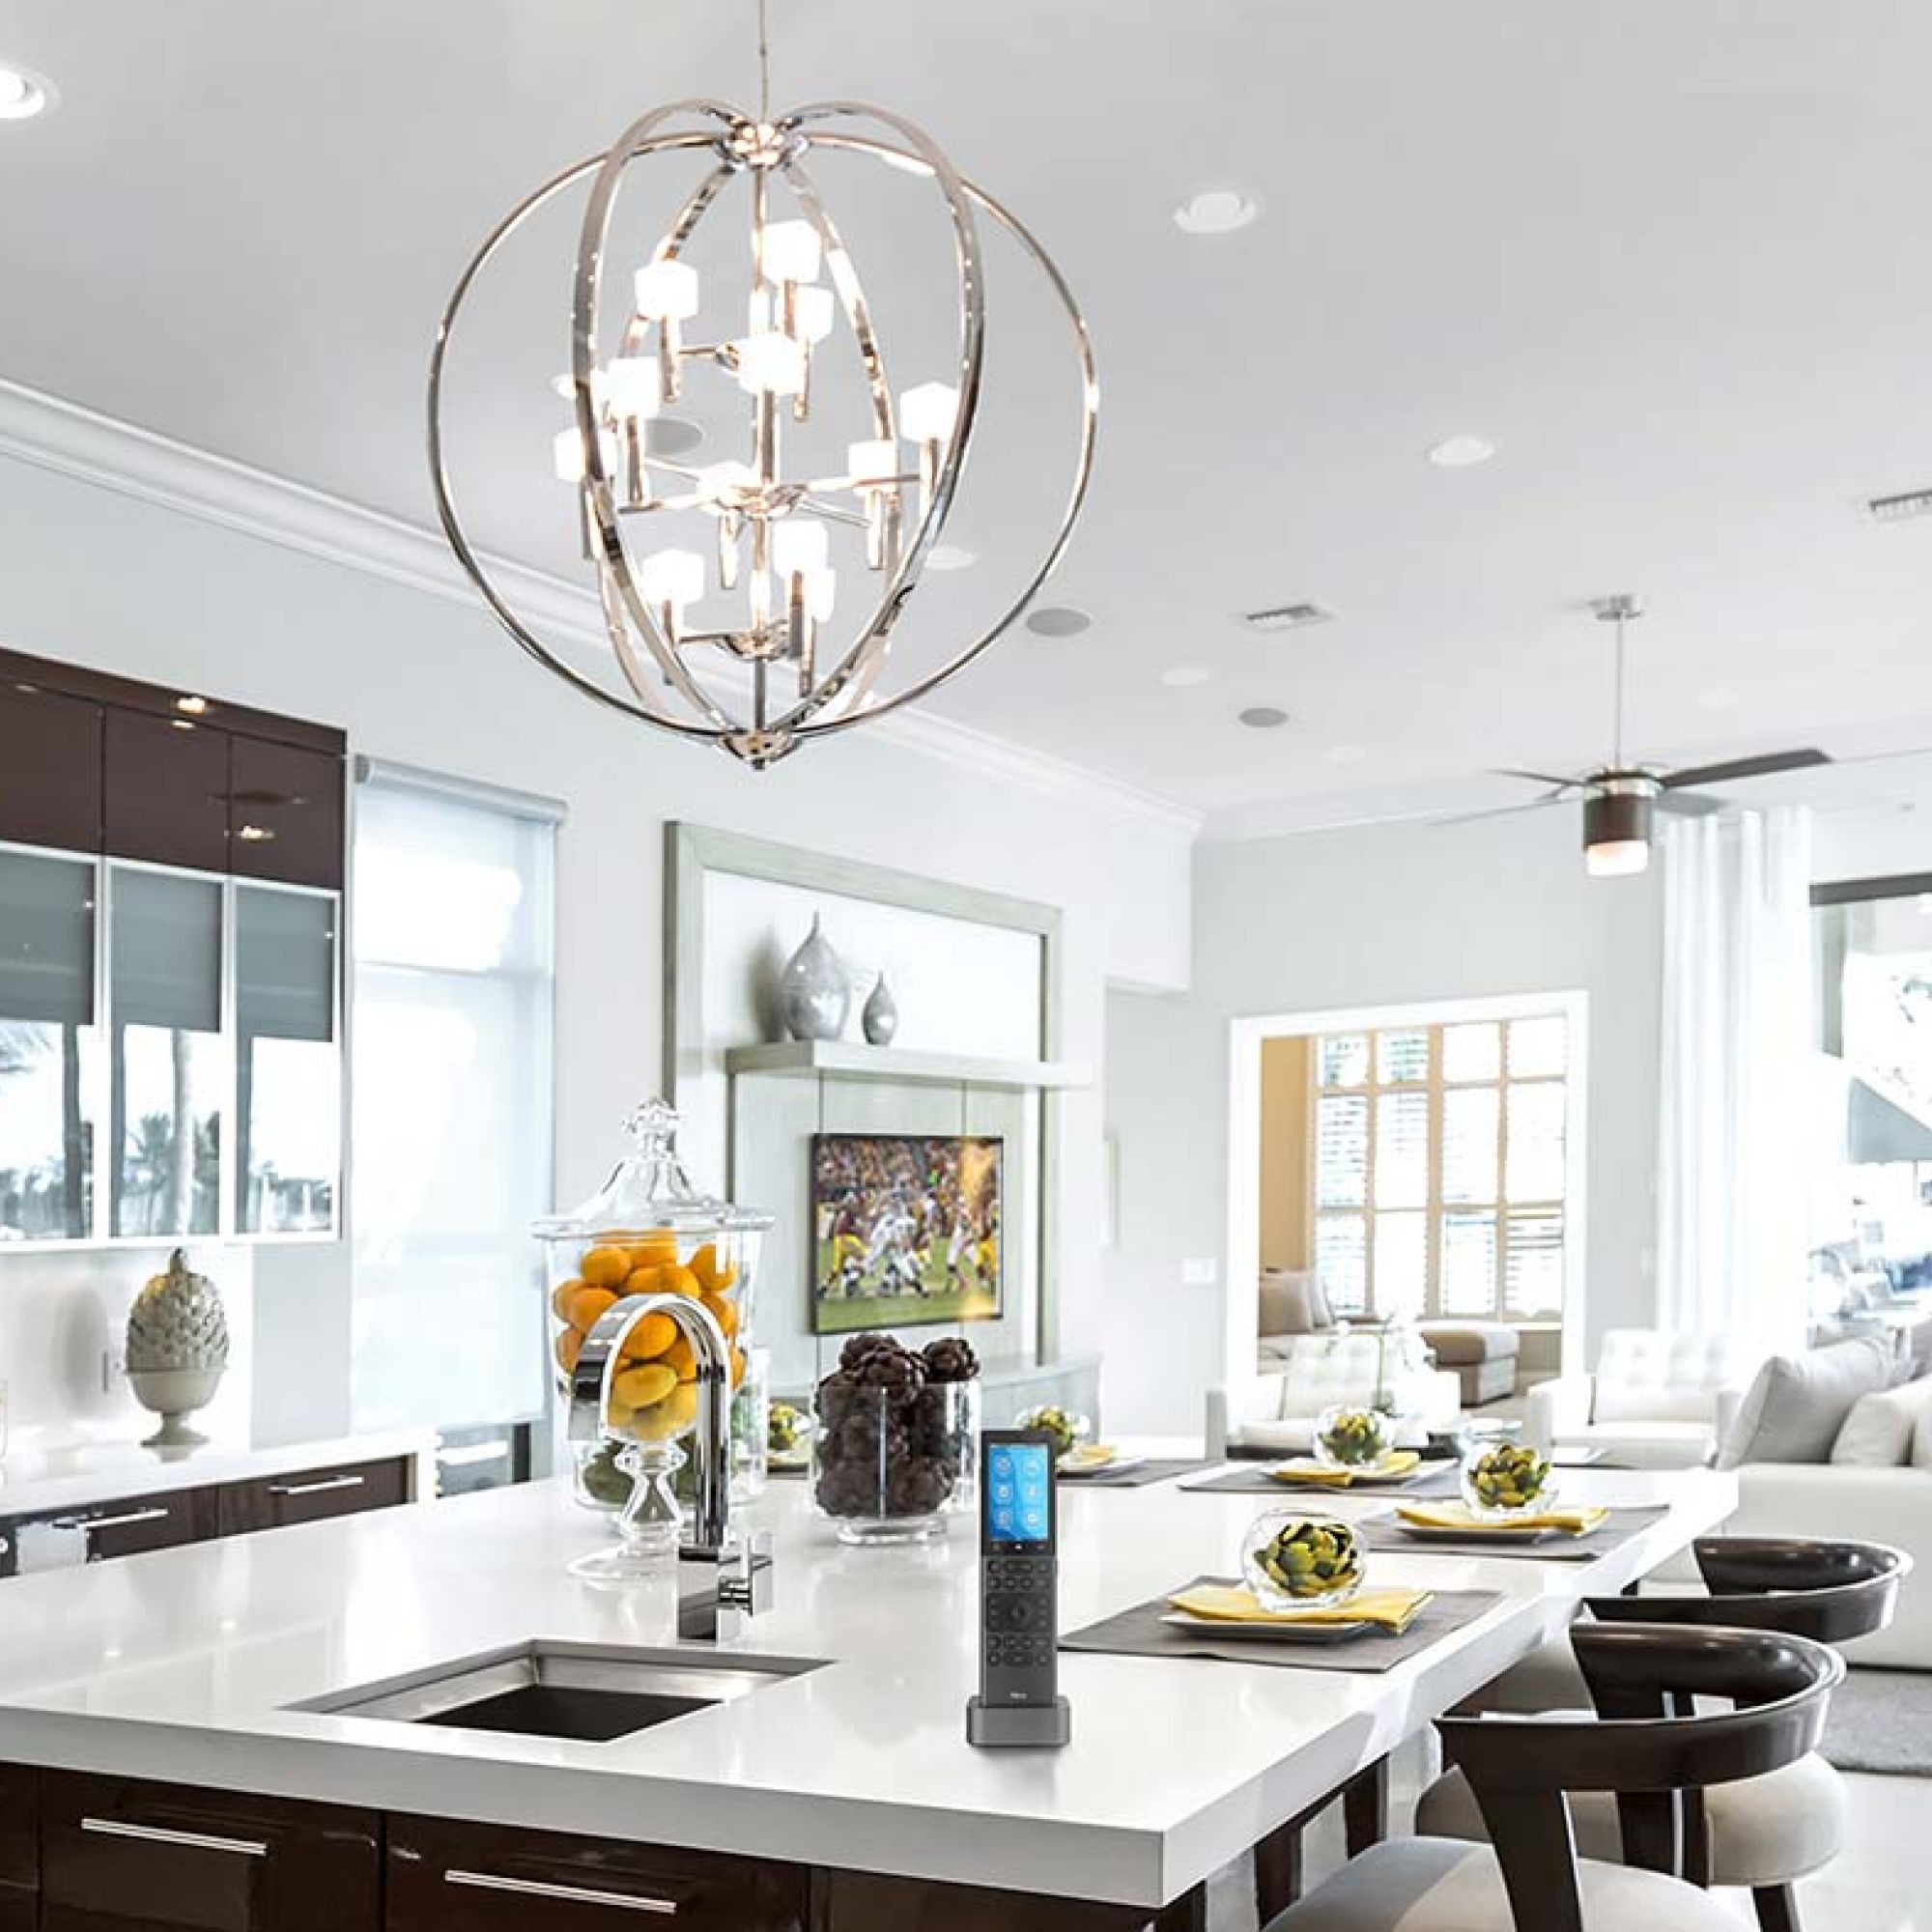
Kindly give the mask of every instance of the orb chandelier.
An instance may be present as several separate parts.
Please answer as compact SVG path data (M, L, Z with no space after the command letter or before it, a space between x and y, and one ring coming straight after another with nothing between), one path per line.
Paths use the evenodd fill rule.
M436 339L427 396L430 463L438 515L459 563L518 644L580 692L668 731L718 745L760 770L809 740L849 728L921 698L975 660L1019 617L1062 558L1088 490L1098 410L1090 332L1064 277L1034 235L909 121L886 108L839 99L771 112L763 0L758 1L759 104L755 114L709 98L683 99L641 114L606 152L565 169L516 205L487 236L454 286ZM503 245L538 210L588 180L570 295L569 370L556 384L571 412L552 452L555 473L570 489L619 683L585 674L518 611L466 535L448 470L443 424L446 359L472 289ZM1064 507L1016 595L987 628L896 680L891 675L895 638L957 497L980 411L985 315L981 218L1009 235L1043 279L1071 330L1080 413ZM819 153L857 156L931 183L950 226L956 283L956 360L898 388L856 260L814 177ZM679 155L702 163L674 216L641 261L612 261L612 217L635 168ZM742 454L695 466L674 461L652 440L651 422L702 384L742 404ZM786 462L788 434L820 412L828 356L854 357L856 402L832 473ZM747 274L731 288L685 259L695 235L736 206L748 227Z

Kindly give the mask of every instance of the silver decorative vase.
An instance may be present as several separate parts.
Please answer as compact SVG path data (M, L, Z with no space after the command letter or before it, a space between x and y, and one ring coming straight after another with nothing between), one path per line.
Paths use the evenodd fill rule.
M842 1034L849 1013L850 988L844 966L822 933L820 919L814 916L810 933L783 969L781 980L781 1014L788 1034L796 1039L838 1039Z
M896 1004L889 988L885 976L881 973L862 1011L862 1027L866 1040L876 1047L890 1046L896 1033L899 1017Z

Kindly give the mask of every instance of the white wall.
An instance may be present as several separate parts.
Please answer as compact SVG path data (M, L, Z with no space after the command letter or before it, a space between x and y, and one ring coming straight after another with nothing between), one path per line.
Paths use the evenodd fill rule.
M1645 1319L1651 1303L1657 1124L1661 895L1655 877L1605 881L1585 878L1572 814L1553 812L1455 826L1387 825L1199 847L1196 877L1193 990L1181 999L1117 994L1109 1002L1107 1122L1121 1143L1121 1243L1104 1257L1109 1333L1158 1333L1162 1350L1111 1352L1103 1390L1111 1427L1198 1429L1202 1383L1220 1378L1226 1258L1229 1022L1236 1017L1576 989L1590 996L1587 1334ZM1211 1261L1216 1286L1182 1286L1183 1261Z
M343 725L359 752L569 799L558 874L557 1190L563 1204L587 1194L615 1153L621 1116L660 1081L662 825L671 817L718 826L1058 904L1065 909L1064 1053L1100 1063L1106 981L1176 986L1185 980L1191 849L1187 829L1065 789L1034 788L858 730L756 776L721 753L683 746L573 696L516 651L475 606L444 599L12 458L0 458L0 644ZM346 1424L348 1300L343 1250L332 1268L264 1253L257 1267L257 1422L283 1435L325 1433ZM1065 1347L1099 1347L1100 1095L1074 1094L1064 1110L1060 1226ZM28 1293L28 1264L0 1261L0 1296ZM58 1264L30 1269L36 1293L63 1279Z

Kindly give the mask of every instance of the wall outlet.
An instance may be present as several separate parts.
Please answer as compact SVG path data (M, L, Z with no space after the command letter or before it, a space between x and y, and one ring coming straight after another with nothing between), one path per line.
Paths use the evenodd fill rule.
M1215 1259L1183 1259L1180 1268L1180 1281L1183 1286L1194 1287L1213 1287L1218 1279L1218 1264Z

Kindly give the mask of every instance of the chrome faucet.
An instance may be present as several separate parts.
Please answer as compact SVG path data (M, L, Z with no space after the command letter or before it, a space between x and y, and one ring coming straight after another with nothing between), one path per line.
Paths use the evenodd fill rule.
M772 1597L769 1539L734 1540L729 1520L731 1360L724 1334L711 1312L690 1296L660 1293L622 1297L588 1331L572 1371L567 1434L572 1444L597 1444L617 1438L610 1423L610 1394L625 1340L639 1322L655 1313L670 1318L690 1349L696 1368L697 1410L691 1443L695 1499L687 1525L670 1499L658 1511L662 1520L679 1518L677 1552L681 1583L688 1569L699 1574L699 1588L689 1598L679 1590L679 1635L709 1640L734 1634L737 1621L768 1607ZM622 1520L627 1530L651 1511L653 1496L676 1464L660 1459L653 1468L641 1444L625 1450L619 1463L633 1474L635 1487Z

